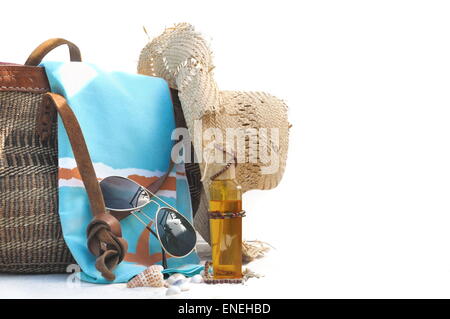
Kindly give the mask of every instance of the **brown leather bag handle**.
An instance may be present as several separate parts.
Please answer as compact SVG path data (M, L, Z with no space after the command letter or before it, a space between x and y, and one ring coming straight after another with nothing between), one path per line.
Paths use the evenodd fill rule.
M26 61L24 65L35 66L39 65L44 57L51 51L57 47L63 45L67 45L69 48L70 60L76 62L81 62L81 53L78 47L73 43L67 40L60 38L52 38L40 44L30 55Z
M94 217L87 230L88 243L88 247L91 253L97 257L96 263L96 267L107 280L114 280L115 276L113 272L114 268L124 259L127 249L127 243L122 237L121 229L119 221L111 215L106 213L106 210L103 197L82 131L74 113L66 101L64 97L53 93L46 93L43 99L43 103L39 117L47 119L44 122L52 119L54 113L52 108L55 108L60 116L67 132L77 165L80 174L88 195L91 209Z

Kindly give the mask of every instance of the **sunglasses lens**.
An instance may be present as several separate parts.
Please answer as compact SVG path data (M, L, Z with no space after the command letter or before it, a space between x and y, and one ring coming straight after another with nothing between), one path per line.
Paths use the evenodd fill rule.
M196 242L196 234L192 225L184 216L177 212L168 208L162 208L157 215L157 222L158 234L162 245L169 254L175 257L182 257L190 253L194 249Z
M136 183L128 179L116 176L104 178L100 183L100 186L104 199L106 207L111 210L123 210L139 208L149 203L149 198L145 189Z

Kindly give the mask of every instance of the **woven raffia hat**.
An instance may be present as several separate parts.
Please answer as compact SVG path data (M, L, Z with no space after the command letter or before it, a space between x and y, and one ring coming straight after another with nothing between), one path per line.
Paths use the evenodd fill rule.
M245 162L240 161L236 168L236 177L244 192L253 189L271 189L278 185L284 172L288 148L289 126L286 103L271 95L261 92L220 91L214 79L213 70L212 53L203 37L190 24L182 23L168 29L145 46L141 53L138 65L138 73L164 78L171 88L177 89L189 132L194 143L194 147L197 158L205 159L207 146L212 141L199 139L209 128L219 128L226 137L226 128L239 128L244 131L245 137L240 149L243 150ZM208 195L204 191L200 205L195 215L194 225L199 232L209 243ZM205 169L205 165L203 160L200 164L204 189L209 188L209 178L214 172ZM236 151L237 145L231 145L225 139L220 147ZM201 121L201 131L198 132L198 122ZM276 159L275 165L269 159Z

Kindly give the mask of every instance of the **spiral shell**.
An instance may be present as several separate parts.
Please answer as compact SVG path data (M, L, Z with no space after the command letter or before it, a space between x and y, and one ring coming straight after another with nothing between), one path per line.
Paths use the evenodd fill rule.
M159 265L152 265L139 274L132 278L127 284L127 288L148 287L164 287L164 278L162 273L163 267Z

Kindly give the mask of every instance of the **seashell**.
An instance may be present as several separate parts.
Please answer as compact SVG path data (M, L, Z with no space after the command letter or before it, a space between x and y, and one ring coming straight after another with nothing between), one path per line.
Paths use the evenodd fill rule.
M184 275L177 273L172 275L167 279L167 283L170 285L173 285L175 281L182 279L186 279L186 277Z
M152 265L139 274L132 278L127 284L127 288L146 287L164 287L164 278L162 273L163 267L159 265Z
M168 296L175 295L181 293L181 290L179 286L171 286L167 289L166 294Z
M243 272L242 271L243 277L243 278L245 281L249 279L250 278L260 278L265 276L257 273L256 273L248 268L245 268Z
M191 279L190 282L193 283L197 284L198 283L202 283L203 281L203 279L201 275L200 274L196 274L198 275L194 275Z
M184 284L189 282L189 279L185 279L187 278L183 279L179 279L172 283L171 285L176 286L180 286Z
M190 290L191 286L188 282L184 282L186 283L181 284L179 287L181 291L186 291Z

